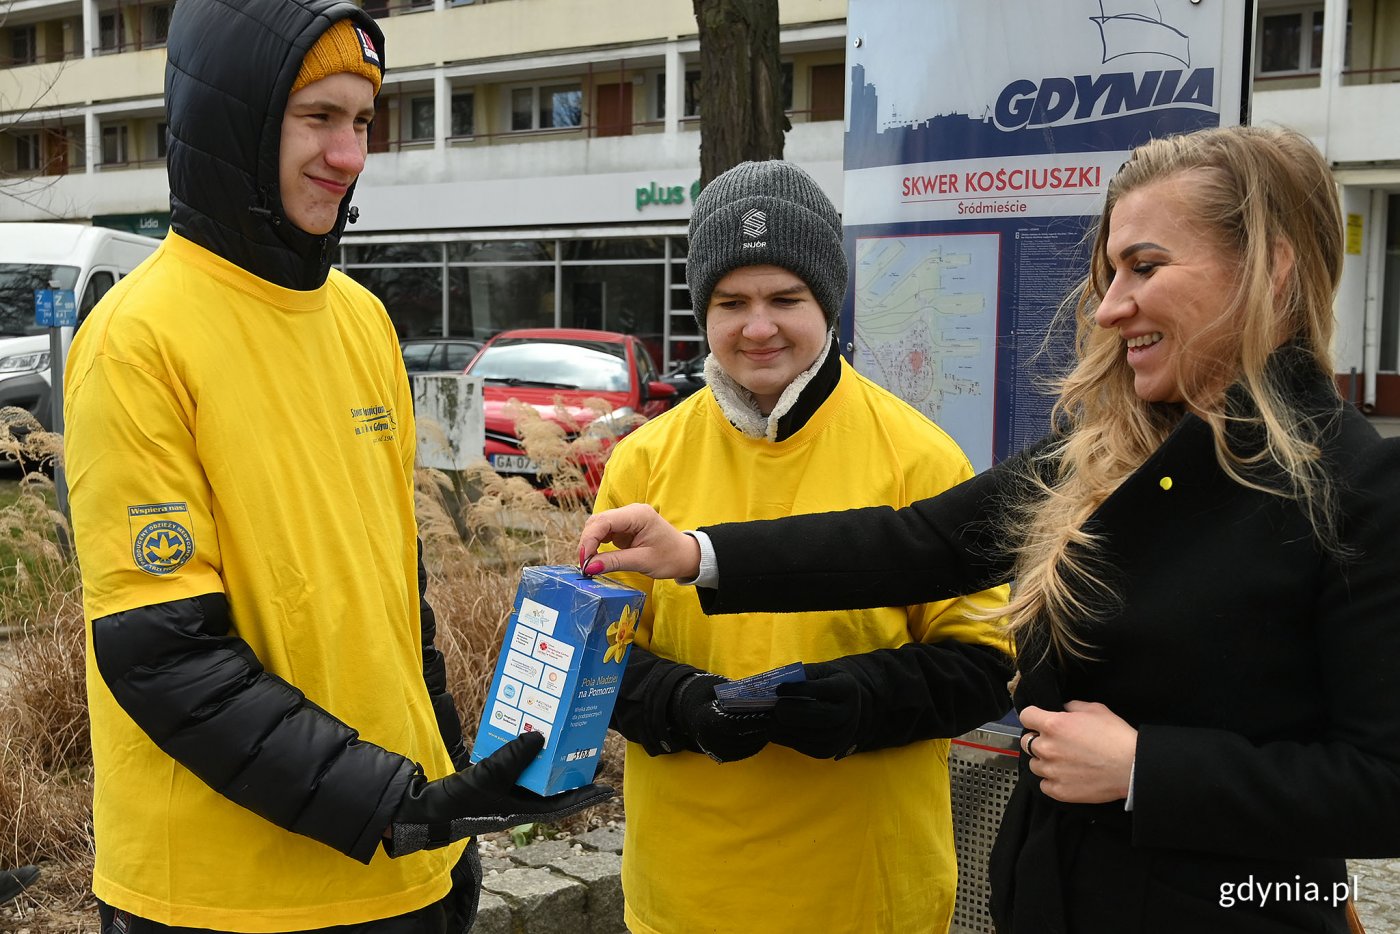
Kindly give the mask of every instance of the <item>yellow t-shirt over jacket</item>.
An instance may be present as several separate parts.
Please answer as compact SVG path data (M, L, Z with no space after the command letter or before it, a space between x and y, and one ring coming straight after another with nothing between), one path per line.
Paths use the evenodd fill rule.
M314 292L280 289L172 232L150 259L113 289L76 335L67 370L67 465L89 631L87 672L95 769L96 896L161 924L249 932L300 930L401 915L445 896L461 845L391 860L379 849L366 866L310 838L286 831L224 798L157 747L117 704L93 661L90 621L138 607L212 593L226 594L234 630L266 668L371 742L421 763L430 779L452 771L423 680L412 477L415 437L411 400L391 325L379 301L338 271Z
M624 776L627 823L622 865L627 924L634 934L695 934L705 932L912 934L947 931L957 885L945 740L930 741L821 761L773 744L746 760L721 765L693 751L653 757L629 743ZM621 441L607 464L597 509L645 501L680 528L884 504L898 507L939 492L973 475L969 463L954 442L928 419L842 362L839 383L810 420L790 437L777 442L749 437L731 426L708 388ZM953 640L1002 646L992 623L968 618L969 608L1005 602L1004 589L937 604L830 613L703 615L692 587L621 574L616 576L650 593L635 641L655 654L733 679L795 661L814 662L921 641Z

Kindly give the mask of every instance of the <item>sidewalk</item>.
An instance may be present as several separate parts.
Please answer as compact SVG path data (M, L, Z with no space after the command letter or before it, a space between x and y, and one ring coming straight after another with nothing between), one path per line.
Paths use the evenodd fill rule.
M1400 437L1400 417L1372 416L1368 419L1383 437Z

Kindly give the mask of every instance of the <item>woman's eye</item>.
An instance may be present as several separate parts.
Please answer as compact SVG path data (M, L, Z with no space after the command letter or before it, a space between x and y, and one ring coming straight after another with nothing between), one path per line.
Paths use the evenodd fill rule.
M1133 266L1133 272L1138 275L1143 276L1149 275L1156 268L1156 264L1152 263L1138 263Z

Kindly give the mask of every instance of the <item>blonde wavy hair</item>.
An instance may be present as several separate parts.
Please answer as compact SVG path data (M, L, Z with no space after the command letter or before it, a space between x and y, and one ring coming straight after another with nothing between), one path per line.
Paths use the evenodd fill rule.
M1282 344L1290 343L1329 381L1333 375L1330 346L1334 324L1332 305L1342 266L1342 230L1335 184L1318 149L1298 133L1277 129L1230 127L1155 140L1137 148L1110 183L1095 237L1088 274L1061 311L1076 318L1077 358L1072 370L1059 381L1054 417L1058 438L1030 465L1038 495L1018 507L1024 536L1017 545L1014 595L1005 610L1008 629L1025 647L1025 637L1060 656L1088 657L1093 651L1082 624L1102 616L1118 603L1098 538L1084 526L1099 505L1161 445L1188 410L1209 424L1219 465L1240 485L1298 501L1325 547L1336 547L1331 488L1323 472L1313 425L1265 364ZM1137 396L1120 333L1097 325L1094 316L1112 280L1107 243L1114 207L1125 194L1190 172L1189 198L1194 215L1238 267L1237 286L1211 336L1211 359L1190 359L1194 334L1173 358L1192 362L1176 372L1184 403L1145 402ZM1226 435L1241 433L1261 441L1246 451L1233 450ZM1225 386L1241 386L1251 404L1227 406Z

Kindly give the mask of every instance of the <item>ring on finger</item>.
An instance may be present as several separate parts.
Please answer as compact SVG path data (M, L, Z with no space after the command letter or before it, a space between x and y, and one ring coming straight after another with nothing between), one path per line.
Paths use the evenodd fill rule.
M1030 759L1038 758L1033 751L1033 743L1036 738L1038 738L1039 734L1035 732L1029 732L1025 747L1025 752Z

